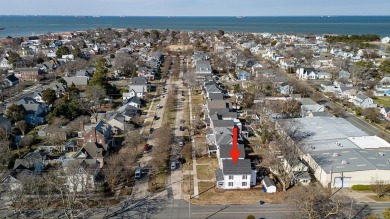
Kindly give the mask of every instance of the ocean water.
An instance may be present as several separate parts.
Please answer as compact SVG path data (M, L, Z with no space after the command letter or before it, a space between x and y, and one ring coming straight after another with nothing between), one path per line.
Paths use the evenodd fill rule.
M284 17L247 17L243 18L231 17L121 17L117 16L105 17L96 17L54 16L0 16L0 37L5 37L10 36L14 37L36 35L48 33L93 29L98 27L152 29L189 30L208 30L215 31L220 29L226 32L247 32L292 33L304 33L323 34L327 33L344 34L377 34L383 37L390 36L390 16L350 16Z

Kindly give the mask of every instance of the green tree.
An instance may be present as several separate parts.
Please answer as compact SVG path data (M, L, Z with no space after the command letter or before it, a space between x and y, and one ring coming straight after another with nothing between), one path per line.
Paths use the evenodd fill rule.
M107 70L105 67L105 61L103 58L99 58L97 62L96 70L93 75L89 83L89 87L90 86L98 85L106 89L108 88L108 84L106 75L107 71Z
M217 33L218 37L220 37L224 36L225 32L222 30L218 30Z
M388 59L383 61L382 61L379 67L380 72L386 74L390 74L390 60Z
M275 41L272 41L271 43L271 47L275 46L277 43L276 39Z
M9 54L8 59L9 64L13 65L13 67L15 67L15 63L16 63L22 60L22 59L18 53L11 51L7 53Z
M66 46L62 46L58 48L56 52L56 54L57 58L61 58L63 54L64 55L68 55L71 54L71 53L68 47Z
M245 218L248 219L254 219L256 218L252 215L249 215Z
M54 90L48 88L46 89L42 92L42 99L45 103L50 105L53 104L56 99L56 94Z
M234 86L233 84L233 89L234 93L239 93L240 91L240 85L239 84L235 84Z
M25 111L21 106L14 104L11 105L11 106L7 108L5 115L14 122L17 122L23 120L25 116Z
M385 209L385 211L383 213L383 218L386 219L390 219L390 208L389 208Z
M143 32L143 36L146 38L147 38L151 35L150 34L148 31L144 31L146 32Z
M76 47L72 52L73 55L76 59L76 57L81 58L81 53L82 55L80 48Z

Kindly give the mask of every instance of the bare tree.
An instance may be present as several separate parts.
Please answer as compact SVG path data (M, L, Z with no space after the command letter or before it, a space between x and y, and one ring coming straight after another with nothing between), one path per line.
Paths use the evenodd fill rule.
M286 191L289 184L292 173L292 168L287 168L287 164L291 165L296 162L299 158L304 148L301 142L307 134L301 132L300 123L292 120L282 120L278 123L280 127L276 133L275 140L276 140L275 147L276 151L284 157L280 161L280 157L274 156L271 161L271 168L278 177L279 180L282 185L284 191Z
M390 192L390 187L386 181L376 178L375 179L373 178L371 182L371 187L373 191L377 194L378 198L380 198L382 197Z
M338 106L336 106L336 107L332 109L332 113L337 117L344 117L345 115L345 110L342 108Z
M21 132L24 137L25 133L25 132L27 128L26 122L23 120L19 121L18 120L15 124L15 125Z
M12 151L11 150L10 145L11 147L10 135L11 137L12 131L10 127L1 126L3 127L0 127L0 149L4 149L8 152Z
M107 96L105 89L99 85L94 85L90 87L86 90L87 97L85 100L81 101L81 104L84 109L88 111L88 112L91 116L95 116L95 120L97 117L97 113L101 107L102 104L104 100Z
M378 122L379 120L379 118L380 114L378 110L374 108L367 108L362 110L362 115L366 117L366 119L367 119L371 122Z
M295 218L322 219L335 218L346 218L350 214L356 211L355 209L351 209L351 204L352 200L346 196L338 195L333 195L328 191L316 186L300 186L299 188L293 191L288 197L289 205L295 209L294 215L289 215Z
M145 142L146 140L146 136L139 134L139 130L135 130L131 131L128 131L125 135L125 139L123 143L123 146L128 147L136 147L140 144Z

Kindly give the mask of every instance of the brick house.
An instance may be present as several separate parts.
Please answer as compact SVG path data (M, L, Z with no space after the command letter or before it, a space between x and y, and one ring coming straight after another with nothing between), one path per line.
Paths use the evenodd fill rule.
M14 70L20 75L20 78L18 78L22 81L36 82L39 81L39 77L38 68L18 68Z
M84 128L84 125L81 126L83 134L82 132L83 139L79 143L80 146L84 146L86 144L90 142L94 142L98 144L102 145L105 150L108 150L109 147L112 146L113 142L112 133L112 128L109 124L102 121L100 121L95 126Z

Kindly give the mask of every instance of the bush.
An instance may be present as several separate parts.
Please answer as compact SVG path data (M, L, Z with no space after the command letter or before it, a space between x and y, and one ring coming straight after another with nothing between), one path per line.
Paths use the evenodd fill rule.
M249 215L245 218L248 219L254 219L256 218L252 215Z
M367 191L372 189L371 186L372 185L353 185L351 188L352 190L357 191Z

